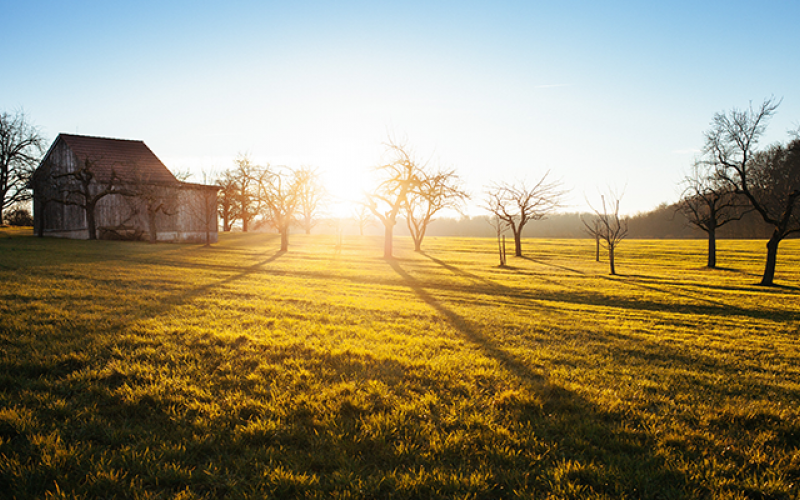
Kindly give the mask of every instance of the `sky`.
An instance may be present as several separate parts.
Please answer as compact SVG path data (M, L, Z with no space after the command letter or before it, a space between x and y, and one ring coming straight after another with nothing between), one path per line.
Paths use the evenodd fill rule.
M64 133L143 140L170 169L192 172L195 183L231 167L241 153L262 164L318 167L331 191L343 200L357 200L375 181L373 167L380 163L387 138L405 141L420 160L456 170L473 198L466 212L478 216L486 188L496 183L535 182L546 174L569 190L562 211L582 211L599 205L600 194L611 190L621 195L620 210L631 215L680 198L680 182L703 147L703 136L715 113L761 104L765 98L783 99L762 143L788 140L788 131L800 127L800 31L800 1L546 1L313 2L229 1L45 2L0 0L3 24L0 34L0 111L24 111L49 142Z

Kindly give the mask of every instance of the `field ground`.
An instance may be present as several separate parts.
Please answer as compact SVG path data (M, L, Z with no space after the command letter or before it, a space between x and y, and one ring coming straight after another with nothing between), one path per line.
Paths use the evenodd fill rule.
M523 258L509 257L509 267L498 268L493 239L426 239L423 253L413 253L409 239L397 239L397 260L382 260L380 238L350 237L337 249L331 236L293 236L289 253L279 253L275 235L229 234L213 247L37 239L29 231L3 230L0 243L0 498L632 498L797 499L800 489L800 241L782 242L774 288L758 287L766 242L719 241L719 270L705 270L704 241L624 241L618 252L618 277L607 276L607 263L594 263L593 242L586 240L526 240Z

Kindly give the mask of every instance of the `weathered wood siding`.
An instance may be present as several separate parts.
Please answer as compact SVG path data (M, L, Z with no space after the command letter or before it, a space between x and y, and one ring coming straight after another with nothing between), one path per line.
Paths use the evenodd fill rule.
M154 186L159 198L169 201L167 210L155 213L156 240L168 242L205 242L207 237L210 242L217 242L218 220L216 206L216 191L213 187L184 183L177 186ZM96 206L95 215L98 239L115 239L122 238L148 240L150 232L147 202L144 198L111 194L101 199ZM43 235L88 240L89 232L84 208L55 201L47 203L44 209L38 200L34 200L35 228L44 221ZM63 141L57 141L50 150L47 161L38 168L50 170L49 174L38 177L53 183L67 183L66 178L59 179L52 176L76 171L79 161ZM34 186L34 190L44 189L59 190L58 186ZM102 186L91 186L97 193Z

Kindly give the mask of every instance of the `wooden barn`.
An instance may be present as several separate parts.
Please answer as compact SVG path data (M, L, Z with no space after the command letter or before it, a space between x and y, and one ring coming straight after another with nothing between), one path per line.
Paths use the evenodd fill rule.
M34 195L34 227L38 235L82 239L131 239L174 242L199 242L212 243L217 241L217 187L179 181L142 141L60 134L53 143L34 174L32 184Z

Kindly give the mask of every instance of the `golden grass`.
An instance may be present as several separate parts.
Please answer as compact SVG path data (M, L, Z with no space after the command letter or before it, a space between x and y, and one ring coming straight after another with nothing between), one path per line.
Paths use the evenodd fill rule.
M229 234L213 247L38 239L18 230L0 233L0 492L11 498L329 498L797 498L800 485L800 240L782 243L775 288L757 287L765 250L763 242L720 241L717 270L706 270L703 241L625 241L618 251L618 276L607 276L607 264L594 262L593 242L577 240L529 240L523 245L527 255L498 268L492 239L427 238L424 253L413 253L410 239L398 239L395 261L381 259L381 239L351 236L339 249L331 236L293 236L289 253L280 253L276 236Z

